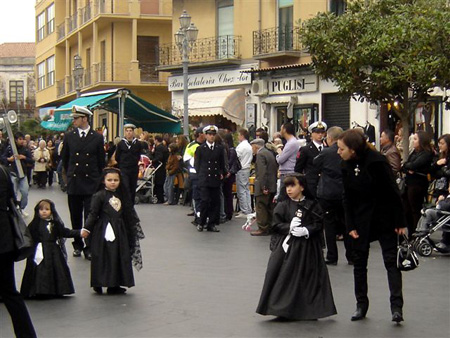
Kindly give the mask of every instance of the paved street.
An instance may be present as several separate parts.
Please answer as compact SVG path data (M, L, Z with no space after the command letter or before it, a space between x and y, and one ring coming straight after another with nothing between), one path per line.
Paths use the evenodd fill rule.
M235 220L220 226L221 233L198 233L186 215L189 211L187 207L141 204L136 207L147 238L142 242L145 269L135 273L136 287L129 289L127 295L113 296L94 294L89 285L89 262L81 258L68 257L76 291L76 295L54 300L32 300L27 303L39 337L410 337L448 337L450 333L450 258L435 253L431 258L420 258L422 265L415 271L404 273L405 322L398 326L391 322L387 281L378 244L372 246L369 269L369 286L370 308L366 320L351 323L350 318L355 306L353 292L352 267L340 262L338 266L329 269L338 315L318 321L294 322L277 322L271 317L264 317L255 313L269 255L269 237L253 237L241 230L242 220ZM66 226L70 227L66 196L56 187L38 191L34 187L30 192L30 202L27 210L30 214L37 200L44 197L54 200ZM0 306L0 337L13 337L10 320L4 306ZM24 265L23 261L16 265L17 284L20 286ZM67 246L71 254L70 239ZM341 257L343 247L339 242Z

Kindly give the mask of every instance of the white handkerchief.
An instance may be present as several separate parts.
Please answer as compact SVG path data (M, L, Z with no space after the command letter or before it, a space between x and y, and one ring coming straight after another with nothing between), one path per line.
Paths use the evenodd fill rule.
M105 233L105 236L104 236L107 241L113 242L115 240L115 236L114 231L110 223L108 223L107 226Z
M43 251L42 243L38 243L35 254L34 262L38 265L41 263L44 258Z

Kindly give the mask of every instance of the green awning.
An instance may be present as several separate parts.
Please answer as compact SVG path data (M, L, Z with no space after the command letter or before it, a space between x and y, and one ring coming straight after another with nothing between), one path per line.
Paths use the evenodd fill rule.
M153 133L172 133L177 134L181 132L181 124L179 119L171 114L140 98L132 94L129 90L125 102L125 108L124 117L128 122L132 123L146 131ZM120 96L119 91L124 89L119 89L115 90L110 90L88 94L84 94L80 97L57 108L54 114L54 120L40 122L42 126L47 129L58 130L66 130L72 121L70 114L73 105L84 106L92 110L99 109L103 109L118 114L120 106Z

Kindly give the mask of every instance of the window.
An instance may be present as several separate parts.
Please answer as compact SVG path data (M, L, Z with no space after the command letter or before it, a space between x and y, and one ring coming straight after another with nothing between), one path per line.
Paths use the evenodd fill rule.
M24 88L24 81L10 81L9 84L10 103L15 103L19 104L24 102L24 96L23 98Z
M47 34L50 34L54 32L55 28L55 13L54 4L52 4L46 9L47 19Z
M40 41L44 39L45 35L45 12L43 12L37 16L37 41Z
M344 14L347 6L346 1L347 0L330 0L330 12L337 14L335 15L338 16Z
M279 42L278 49L279 51L292 50L293 48L293 0L278 0L278 44Z
M234 5L233 0L224 0L218 1L217 20L218 28L217 26L218 38L218 58L223 59L232 58L234 55Z
M54 85L55 81L55 58L56 57L52 56L46 60L47 79L47 86L51 86Z
M45 62L42 62L37 65L38 81L38 90L41 90L45 88Z

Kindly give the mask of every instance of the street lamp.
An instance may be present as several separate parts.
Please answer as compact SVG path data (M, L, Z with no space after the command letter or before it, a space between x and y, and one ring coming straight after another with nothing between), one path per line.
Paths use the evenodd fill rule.
M76 95L77 98L80 97L81 89L81 85L84 72L84 68L82 66L82 61L80 56L75 54L74 59L74 64L73 73Z
M179 30L175 34L175 42L178 48L182 54L183 76L183 101L184 105L183 122L183 132L186 137L189 137L188 105L188 75L189 53L191 50L193 43L197 40L198 31L197 27L191 22L191 15L190 17L185 9L179 19L180 21L180 26Z

